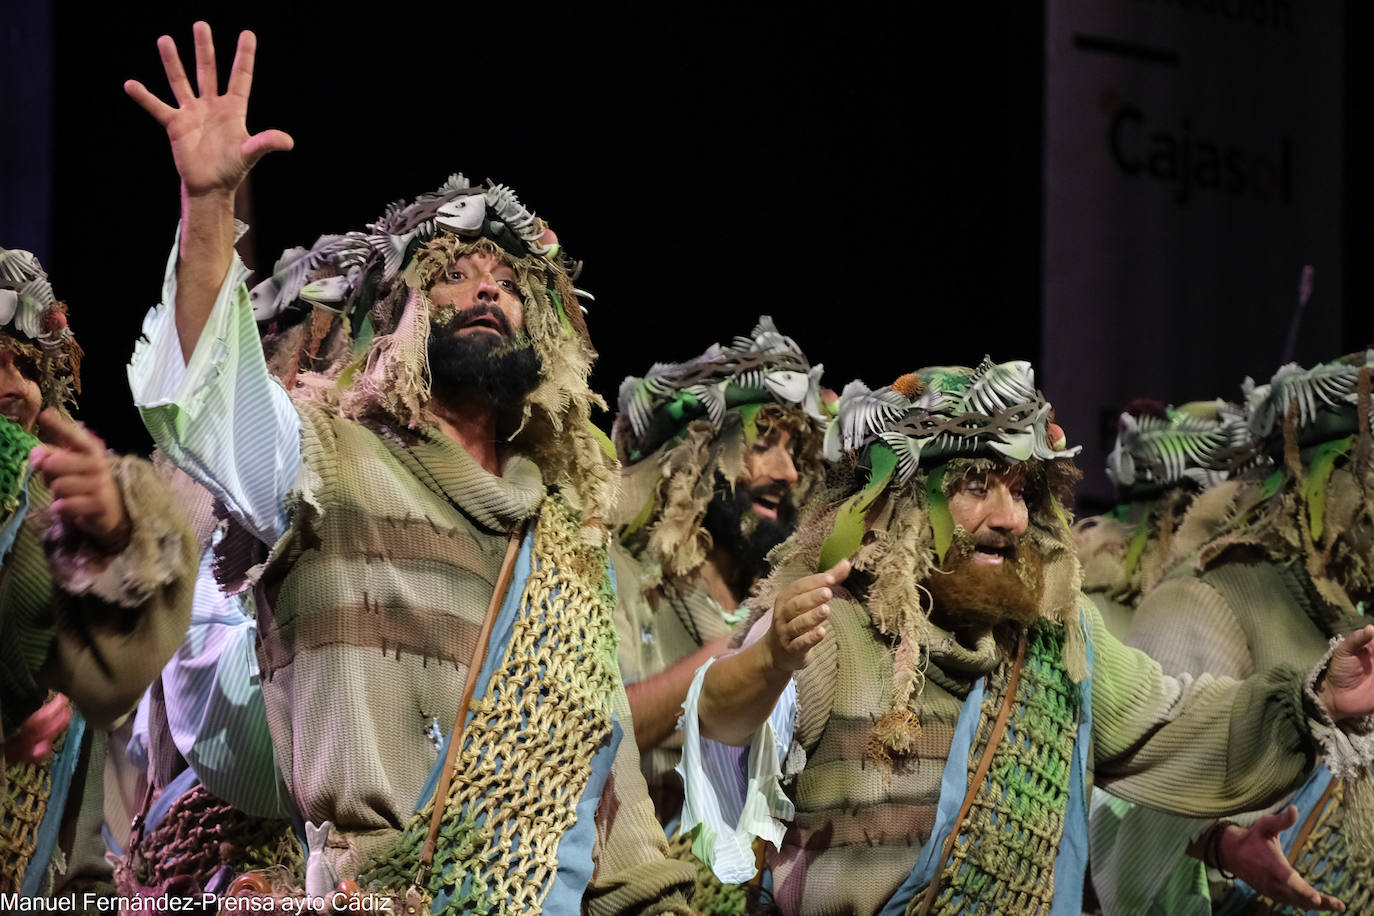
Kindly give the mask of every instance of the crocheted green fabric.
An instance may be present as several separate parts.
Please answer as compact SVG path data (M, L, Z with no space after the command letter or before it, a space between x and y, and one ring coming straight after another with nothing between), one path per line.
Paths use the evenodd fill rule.
M16 508L30 451L40 443L38 439L7 418L0 416L0 521L5 521Z
M1072 753L1080 709L1080 695L1063 662L1064 626L1041 620L1028 631L1026 655L1005 733L995 752L991 767L971 806L942 877L942 889L934 911L945 916L991 916L997 914L1048 916L1053 898L1054 866L1068 801ZM982 705L979 737L969 758L970 778L1004 697L1011 666L1004 664L993 681L997 688L988 691Z

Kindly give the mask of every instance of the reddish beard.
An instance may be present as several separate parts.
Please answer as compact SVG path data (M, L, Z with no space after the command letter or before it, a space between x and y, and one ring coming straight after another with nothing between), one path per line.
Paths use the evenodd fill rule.
M1043 592L1043 559L1040 550L1026 538L1011 541L995 536L976 539L963 534L952 544L943 569L932 573L923 584L931 594L933 602L931 617L938 624L950 630L987 628L1008 621L1029 625L1040 617ZM976 562L976 547L985 542L987 546L1014 547L1014 557L1008 556L999 564Z

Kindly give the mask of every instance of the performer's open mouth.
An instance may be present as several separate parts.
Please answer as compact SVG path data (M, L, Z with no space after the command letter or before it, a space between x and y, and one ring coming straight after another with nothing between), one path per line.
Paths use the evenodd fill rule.
M500 310L488 305L480 304L458 313L449 326L449 332L457 336L465 336L481 332L493 333L506 340L513 336L509 321Z
M12 393L0 395L0 415L16 423L20 422L20 415L23 411L24 401L22 395Z
M504 337L504 332L498 321L490 316L483 315L461 325L457 331L460 336L469 332L488 331Z
M777 520L780 508L785 497L784 493L775 488L770 487L753 492L752 510L760 516L772 520Z
M1014 544L987 543L985 544L976 544L973 556L973 561L980 564L991 565L1000 565L1006 560L1016 560L1016 549Z

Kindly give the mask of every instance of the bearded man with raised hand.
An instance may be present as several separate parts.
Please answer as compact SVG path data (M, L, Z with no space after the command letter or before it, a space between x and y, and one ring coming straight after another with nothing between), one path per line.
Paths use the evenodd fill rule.
M108 455L103 442L70 418L80 386L81 350L69 326L67 305L56 299L43 268L30 252L0 248L0 564L0 717L4 717L3 854L0 858L0 893L48 893L58 876L59 844L71 855L76 811L85 784L98 811L104 731L127 713L182 639L189 617L195 570L193 538L170 490L146 460Z
M822 366L811 366L799 347L764 315L750 334L683 363L656 363L644 377L625 379L612 436L624 466L617 518L618 549L614 551L620 594L616 617L622 665L644 771L660 821L673 837L681 810L681 733L675 730L693 673L704 661L725 650L731 631L748 613L740 605L767 568L766 556L795 528L798 507L823 484L822 435L827 411L819 385ZM692 903L706 912L730 912L744 907L744 891L721 888L707 873Z
M851 463L854 478L778 551L778 569L759 589L763 613L738 651L699 670L686 701L684 828L700 827L696 849L725 881L753 873L752 838L769 839L776 900L785 913L1080 914L1088 835L1088 793L1094 781L1130 800L1183 813L1211 815L1264 805L1300 783L1323 742L1374 755L1374 739L1357 734L1374 708L1374 626L1353 635L1312 672L1282 665L1247 680L1168 678L1151 659L1113 639L1081 587L1065 506L1075 474L1066 442L1027 364L985 361L976 368L937 367L902 377L886 389L847 386L828 435L833 455Z
M585 383L594 355L562 250L551 230L503 187L473 188L461 176L408 204L393 206L368 232L323 238L268 296L295 299L315 266L330 260L340 271L322 290L367 344L361 357L293 399L269 376L234 248L234 191L261 154L292 145L280 131L248 135L244 121L255 50L252 33L241 34L227 93L218 94L211 30L195 24L198 94L191 89L171 38L158 40L176 108L133 81L125 89L166 128L182 184L182 223L160 306L150 314L129 374L147 426L169 457L210 490L267 550L265 562L248 569L261 636L262 690L278 761L312 848L305 872L279 876L273 893L297 894L343 881L437 913L498 906L512 911L685 912L679 892L692 884L691 869L670 862L643 783L616 661L606 515L615 490L614 465L589 421L598 400Z

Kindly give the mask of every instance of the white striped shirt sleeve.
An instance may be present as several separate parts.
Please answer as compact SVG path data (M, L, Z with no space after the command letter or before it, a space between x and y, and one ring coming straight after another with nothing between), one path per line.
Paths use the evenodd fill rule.
M211 570L213 550L208 548L202 556L190 626L182 646L165 667L162 674L168 723L175 745L210 793L250 814L261 817L288 818L295 813L275 759L261 688L255 648L256 623L244 609L244 596L229 597L221 593Z
M227 506L232 516L266 544L274 544L288 525L284 499L295 483L300 466L300 420L287 393L267 369L244 280L249 273L236 254L189 363L184 362L175 323L176 271L179 234L166 267L161 304L149 311L127 373L134 398L150 434L171 460Z
M698 828L692 852L709 865L723 883L742 883L756 874L753 841L758 836L780 847L785 831L785 824L795 816L793 805L781 788L782 767L792 740L797 710L796 682L790 680L748 749L724 745L701 736L697 711L706 673L715 658L698 668L684 704L680 727L684 733L683 756L677 770L683 779L685 794L681 825L683 833ZM771 612L760 619L744 642L746 646L758 640L771 623Z

